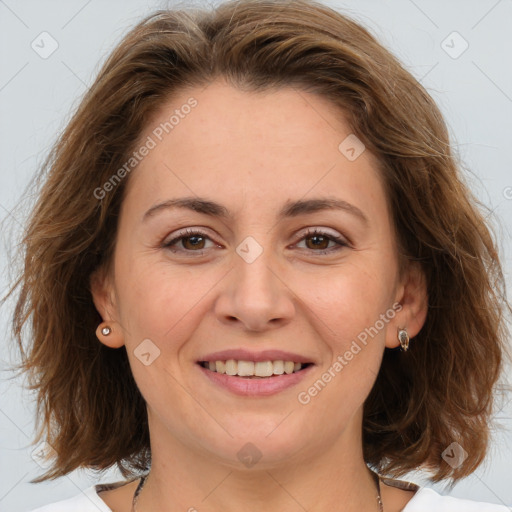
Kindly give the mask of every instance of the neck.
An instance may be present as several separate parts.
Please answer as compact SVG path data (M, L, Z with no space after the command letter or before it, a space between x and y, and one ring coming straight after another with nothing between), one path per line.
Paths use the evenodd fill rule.
M334 444L323 446L320 439L317 446L310 449L299 450L285 459L277 461L265 461L264 454L253 467L240 469L240 465L208 454L202 447L194 450L159 429L162 425L151 425L152 470L137 500L137 512L147 512L151 510L218 512L233 512L241 510L256 512L269 509L284 512L295 512L301 509L313 512L331 510L338 512L378 511L376 484L363 459L359 425L354 417L354 424L345 429ZM245 443L232 441L235 446Z

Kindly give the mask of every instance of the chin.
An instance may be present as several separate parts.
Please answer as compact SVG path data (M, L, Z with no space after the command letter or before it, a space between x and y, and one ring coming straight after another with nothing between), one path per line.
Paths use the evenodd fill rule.
M289 465L301 452L312 450L313 440L304 436L304 432L296 431L286 427L282 424L278 426L274 425L270 430L265 422L265 427L252 425L250 431L243 428L231 428L229 432L233 437L224 436L208 448L210 452L214 452L216 458L220 459L233 470L262 470L274 468L284 464Z

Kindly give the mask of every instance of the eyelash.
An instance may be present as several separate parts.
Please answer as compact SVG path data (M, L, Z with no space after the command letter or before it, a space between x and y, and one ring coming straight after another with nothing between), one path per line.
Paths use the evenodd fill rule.
M298 240L299 242L307 238L315 236L321 236L326 238L330 241L337 243L339 247L337 247L315 251L316 250L311 250L317 255L329 254L338 251L344 247L349 247L349 243L343 238L315 228L314 229L310 229ZM184 249L176 250L171 247L181 240L195 236L200 236L205 238L211 240L209 236L204 232L194 229L186 229L185 231L180 233L171 240L162 244L162 248L166 248L174 252L198 253L199 256L204 254L205 249L196 251Z

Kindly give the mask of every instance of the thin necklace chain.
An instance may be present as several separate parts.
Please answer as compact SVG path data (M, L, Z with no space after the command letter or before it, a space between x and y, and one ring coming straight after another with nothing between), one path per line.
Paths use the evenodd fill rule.
M147 479L148 475L144 475L141 479L139 484L134 494L132 505L131 512L137 512L136 508L136 504L141 491ZM383 501L382 503L380 488L380 478L378 474L372 471L371 471L374 478L376 482L377 488L377 494L376 498L379 508L379 512L384 512Z

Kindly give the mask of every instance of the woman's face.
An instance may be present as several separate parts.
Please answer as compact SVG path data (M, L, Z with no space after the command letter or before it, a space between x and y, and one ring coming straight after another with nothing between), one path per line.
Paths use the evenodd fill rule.
M139 151L140 163L131 173L120 215L112 275L99 286L93 285L95 304L105 320L114 322L114 334L101 341L114 347L125 344L135 380L147 403L152 443L178 444L197 454L235 465L251 457L269 464L318 454L337 446L343 436L359 439L363 403L376 379L385 346L397 347L397 327L407 327L413 337L425 319L419 314L418 281L399 281L396 240L375 158L354 139L338 111L324 99L290 88L264 93L244 93L218 81L204 89L199 88L180 93L153 117L139 141L149 149ZM201 361L223 361L234 359L250 363L227 363L227 372L285 373L268 377L227 375L202 367ZM290 365L272 361L308 362L307 368L289 375ZM185 198L189 201L181 206L157 206ZM321 207L323 201L337 202L338 207Z

